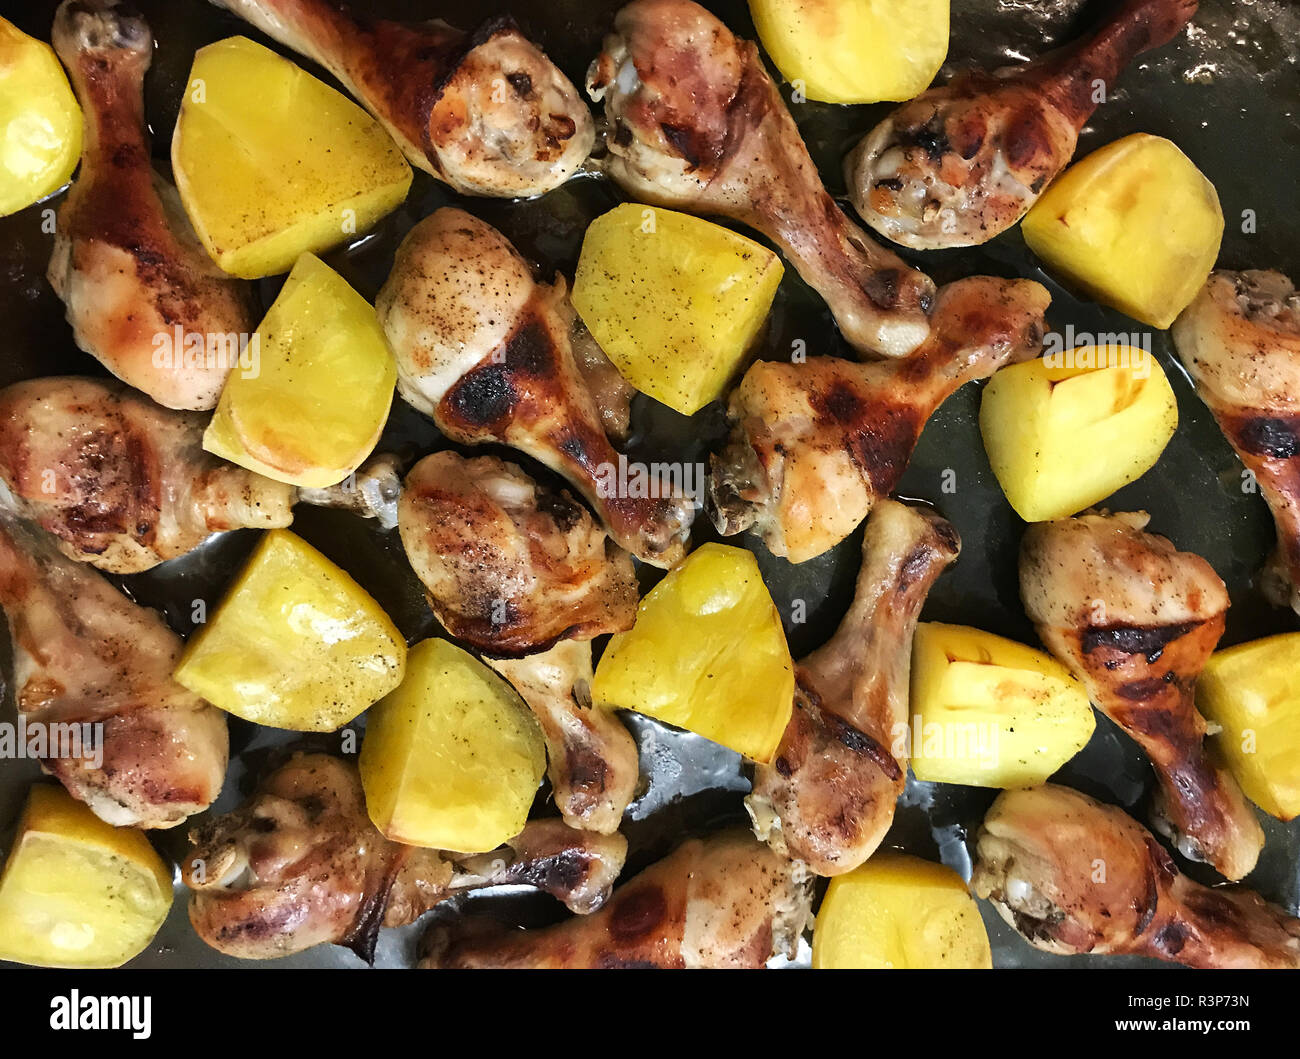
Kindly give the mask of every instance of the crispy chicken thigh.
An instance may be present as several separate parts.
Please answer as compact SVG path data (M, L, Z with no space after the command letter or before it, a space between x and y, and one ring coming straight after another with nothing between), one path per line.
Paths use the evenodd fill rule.
M387 129L412 163L465 194L511 198L539 195L566 181L586 159L595 139L592 118L577 89L517 27L509 16L489 19L470 34L438 21L407 25L352 12L336 0L212 0L216 5L233 11L270 36L328 69Z
M621 836L600 837L572 830L557 820L532 821L516 839L490 854L464 855L389 842L375 829L367 814L360 777L354 764L326 753L296 753L263 780L255 795L238 810L195 827L181 873L191 892L188 915L197 933L208 944L226 954L247 959L276 958L324 943L344 944L371 961L380 927L408 924L438 903L470 889L512 883L533 885L564 902L573 912L588 913L602 905L622 867L627 845Z
M931 280L876 243L846 216L826 191L796 127L753 44L735 37L720 20L691 0L634 0L617 13L614 31L588 73L587 90L594 100L603 100L609 124L607 172L629 195L656 205L728 217L760 231L778 245L806 282L825 299L847 341L855 350L895 357L907 355L926 339L934 286Z
M1067 788L1050 784L1033 789L1004 792L992 805L976 841L977 856L971 880L972 890L993 902L999 914L1037 949L1057 954L1125 954L1152 957L1198 968L1300 968L1300 921L1250 891L1238 888L1206 888L1180 874L1168 854L1147 831L1122 811Z
M874 509L867 523L854 601L832 639L797 664L794 712L771 765L757 765L747 805L758 835L779 852L805 862L817 875L830 876L853 870L873 853L890 827L907 775L908 688L913 634L921 607L934 581L957 558L961 542L953 526L932 512L885 499Z
M899 107L860 142L846 160L846 176L855 210L872 229L889 239L918 250L983 244L1018 222L1074 155L1078 134L1123 71L1137 55L1171 41L1195 15L1198 0L1125 0L1108 22L1089 37L1028 63L988 72L971 70Z
M774 853L743 832L733 831L685 841L671 854L620 886L600 912L544 929L517 931L473 917L446 925L436 923L425 938L422 967L587 969L656 968L762 968L773 955L791 954L810 916L811 884L801 867Z
M175 683L170 677L181 652L181 641L154 612L135 605L95 572L59 554L47 537L7 515L0 515L0 604L7 616L13 651L15 703L28 722L103 726L94 738L101 760L83 750L82 757L59 756L42 759L41 766L104 820L118 827L169 828L209 806L221 789L228 759L226 715Z
M391 273L375 305L397 359L399 392L412 406L432 417L446 436L464 444L503 443L519 449L566 477L595 508L617 543L648 563L668 568L684 554L695 506L665 483L645 497L617 488L621 456L608 441L606 426L571 345L572 315L562 280L552 286L535 282L527 264L497 230L459 209L442 208L419 223L401 244Z
M891 493L902 475L927 419L948 396L966 382L990 376L998 367L1030 358L1040 350L1044 327L1043 316L1051 296L1037 283L976 277L952 283L939 291L930 338L909 359L861 364L830 357L813 357L802 363L756 362L730 398L729 417L734 425L728 444L712 458L710 491L711 515L721 534L730 535L753 529L774 553L797 563L818 556L848 536L881 498Z
M77 345L97 358L114 374L170 409L209 409L215 406L233 361L210 345L202 358L168 357L159 341L176 335L241 336L255 330L248 285L227 276L214 265L194 235L176 193L152 168L143 107L143 80L152 58L153 40L146 22L117 0L63 0L52 28L54 48L68 70L86 122L81 169L60 209L47 279L64 303Z
M1172 336L1181 359L1231 445L1254 476L1277 525L1277 549L1264 576L1264 589L1273 600L1300 613L1300 296L1289 279L1279 273L1263 271L1216 271L1198 296L1173 324Z
M1149 519L1141 513L1085 516L1032 525L1023 539L1020 563L1021 592L1027 612L1045 645L1085 683L1093 704L1129 734L1150 758L1160 783L1155 826L1173 838L1185 856L1207 861L1228 878L1236 881L1252 871L1265 838L1255 814L1229 770L1215 760L1204 743L1207 727L1194 702L1194 683L1223 632L1229 595L1213 569L1199 556L1177 551L1167 539L1142 532Z
M377 457L362 467L348 486L301 491L218 459L201 448L205 416L163 408L118 382L78 377L54 377L21 382L0 390L0 506L35 522L54 536L67 556L119 575L138 572L191 551L217 532L241 528L272 528L290 525L296 500L345 508L395 521L397 474L390 457Z

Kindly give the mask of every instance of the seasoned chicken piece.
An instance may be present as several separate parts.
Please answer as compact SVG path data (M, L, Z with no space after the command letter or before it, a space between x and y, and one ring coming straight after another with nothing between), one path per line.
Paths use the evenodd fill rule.
M91 726L93 753L82 739L82 755L43 757L41 766L105 821L116 826L170 828L206 808L220 792L227 764L228 740L225 715L174 682L170 677L181 652L181 641L155 612L135 605L95 572L62 556L45 536L8 515L0 515L0 605L7 616L12 645L14 701L29 724Z
M1003 792L994 802L979 833L971 886L978 896L991 900L1000 915L1036 948L1055 954L1125 954L1152 957L1198 968L1300 968L1300 921L1245 888L1207 888L1180 874L1169 856L1151 835L1125 813L1065 787L1048 784L1034 789Z
M333 0L211 0L330 71L387 129L412 163L464 194L510 198L539 195L566 181L588 157L595 137L591 116L578 91L538 48L523 35L509 16L491 18L469 34L439 21L405 24L354 13Z
M236 358L228 353L229 343L255 331L248 285L225 275L214 265L195 237L174 188L152 169L144 116L143 79L152 59L153 39L144 20L116 0L63 0L53 26L53 45L68 71L86 121L81 169L59 211L48 280L65 305L77 345L103 363L112 373L169 408L213 409ZM172 339L176 335L203 337L206 351L202 357L182 356Z
M472 917L448 924L435 923L425 938L422 967L587 969L658 968L762 968L773 955L792 954L810 917L811 880L799 866L775 854L743 832L733 831L684 842L671 854L620 886L606 905L596 914L542 929L520 931Z
M1172 336L1181 359L1231 445L1253 475L1273 515L1277 529L1277 549L1264 575L1264 589L1271 599L1300 613L1300 295L1286 276L1268 271L1214 272L1198 296L1173 324Z
M927 419L950 394L968 381L987 377L1002 365L1029 359L1040 350L1049 293L1035 282L975 277L948 285L939 292L930 339L906 361L858 364L832 357L813 357L802 363L758 362L751 366L730 399L729 416L734 425L728 444L711 458L710 513L720 533L730 536L753 528L772 552L797 564L821 554L848 536L881 498L891 493L902 475Z
M499 231L459 209L443 207L415 226L398 249L392 272L377 298L376 309L397 359L399 393L414 407L432 417L446 436L464 444L503 443L519 449L566 477L595 508L617 543L648 563L668 568L684 554L695 506L665 481L644 496L620 487L620 455L608 441L602 417L571 347L571 313L562 279L552 286L535 282L528 266Z
M796 127L751 42L736 38L720 20L690 0L634 0L617 13L614 30L588 73L587 89L593 100L603 100L609 124L607 172L629 195L656 205L728 217L758 230L778 245L806 282L825 299L847 341L855 350L892 357L906 356L926 339L934 288L931 280L876 243L844 214L826 191Z
M1168 539L1142 532L1149 519L1145 513L1085 516L1032 525L1023 538L1020 561L1021 596L1042 641L1086 685L1092 703L1138 742L1153 764L1160 786L1155 825L1192 859L1208 861L1227 878L1238 881L1252 870L1265 840L1255 813L1228 770L1205 747L1206 723L1195 707L1193 686L1222 634L1229 600L1225 587L1210 565L1197 555L1177 551Z
M1019 221L1073 156L1079 132L1113 87L1121 72L1137 55L1171 41L1195 15L1198 0L1125 0L1106 24L1089 37L1024 64L990 72L970 70L902 105L866 136L846 159L846 177L855 210L872 229L894 241L917 250L984 244Z
M752 792L746 801L757 835L780 853L802 861L817 875L832 876L855 869L873 853L893 822L895 806L906 781L909 679L913 636L920 610L934 581L958 556L961 541L952 525L932 512L884 499L868 519L854 600L833 638L797 664L794 712L771 765L756 765Z
M372 961L379 927L409 924L438 903L466 890L511 883L533 885L562 901L575 913L588 913L602 905L622 867L627 845L620 835L602 837L570 829L557 820L532 821L518 837L491 854L463 855L386 841L369 820L358 770L352 763L324 753L296 753L264 779L254 796L238 810L197 826L190 834L191 848L182 866L183 879L191 891L188 914L196 931L206 943L224 953L246 959L276 958L328 942L345 945Z
M54 536L67 556L119 575L142 571L193 550L215 533L231 529L285 527L292 522L295 501L346 508L377 517L390 526L395 522L398 476L392 457L378 456L362 467L350 482L329 489L299 490L227 463L203 450L204 415L165 409L117 382L79 377L54 377L24 381L0 390L0 507L34 521Z

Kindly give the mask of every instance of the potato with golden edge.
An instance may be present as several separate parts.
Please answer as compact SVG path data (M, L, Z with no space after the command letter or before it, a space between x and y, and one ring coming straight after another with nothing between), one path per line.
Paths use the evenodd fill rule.
M1084 687L1064 666L1043 652L975 628L939 623L920 623L914 635L910 695L911 728L909 732L912 770L918 780L994 788L1030 787L1044 782L1087 744L1095 728L1095 717Z
M1197 706L1206 719L1222 728L1211 740L1249 798L1270 815L1288 821L1300 815L1300 682L1300 633L1288 633L1237 645L1213 654L1196 684Z
M1176 397L1158 361L1143 348L1110 345L1103 347L1083 347L1000 369L985 388L978 419L989 461L1009 503L1026 522L1038 522L1066 517L1092 506L1143 475L1155 465L1179 425Z
M545 743L539 726L513 688L479 661L446 640L428 639L412 647L404 682L369 712L359 764L369 814L376 827L392 841L466 853L487 852L516 836L523 828L546 766Z
M991 948L978 906L960 875L945 866L900 853L880 851L854 871L832 878L816 918L812 948L812 967L819 969L992 969Z
M305 488L322 488L338 484L355 471L372 451L388 418L396 381L396 363L372 306L332 269L311 254L301 256L280 293L256 331L240 364L231 372L203 439L204 449L272 479Z
M1133 134L1097 150L1072 166L1051 185L1021 222L1026 244L1055 272L1098 300L1152 326L1165 329L1192 300L1204 284L1217 259L1225 222L1215 188L1173 142L1146 134Z
M713 223L681 213L629 203L621 205L593 221L585 234L572 292L572 303L597 342L630 385L687 416L723 396L764 324L784 270L776 254L752 240Z
M764 584L754 555L740 548L710 542L695 551L673 570L640 602L634 628L613 636L598 665L591 691L597 704L634 710L696 733L761 763L769 762L792 715L794 687L793 667L779 615Z
M12 214L54 193L68 183L79 160L82 144L83 116L63 70L51 47L18 29L6 19L0 17L0 217Z
M413 176L409 165L386 131L363 108L274 52L243 37L232 37L201 48L195 57L172 140L171 157L177 188L197 235L216 263L228 273L250 279L287 272L304 252L322 252L361 235L404 201Z
M372 597L344 571L292 532L278 529L267 532L215 612L187 644L173 679L214 705L244 719L270 727L298 731L331 732L350 721L401 683L406 659L405 639Z
M950 0L749 0L749 6L760 40L781 74L810 100L843 104L910 100L928 87L944 62L949 46Z
M171 872L139 829L110 826L58 786L38 783L31 790L0 880L0 959L40 966L70 968L107 968L120 966L144 950L156 935L170 909L173 897Z

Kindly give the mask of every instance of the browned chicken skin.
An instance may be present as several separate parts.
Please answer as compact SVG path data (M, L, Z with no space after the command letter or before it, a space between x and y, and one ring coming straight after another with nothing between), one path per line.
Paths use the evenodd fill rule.
M1254 476L1277 526L1277 549L1264 575L1264 589L1271 599L1300 613L1300 296L1289 279L1276 271L1214 272L1197 298L1173 324L1172 335L1181 359L1231 445Z
M1180 874L1168 854L1146 830L1120 810L1069 789L1051 784L1028 790L1006 791L993 803L977 839L977 857L970 884L978 896L991 900L1000 914L1036 948L1055 954L1125 954L1152 957L1198 968L1300 968L1300 922L1245 888L1206 888Z
M611 542L586 509L567 494L540 486L516 466L491 456L468 459L446 450L424 458L409 473L399 506L399 529L411 564L427 589L430 606L446 630L485 653L488 662L514 685L539 720L546 742L554 801L568 824L608 834L616 830L637 786L639 761L635 741L612 711L591 705L591 637L628 629L636 618L637 586L630 556Z
M595 138L591 115L576 88L507 17L492 18L470 34L438 21L407 25L352 12L333 0L212 0L330 71L387 129L412 163L465 194L511 198L539 195L566 181L587 158Z
M1214 759L1205 745L1206 723L1194 706L1194 684L1223 632L1229 595L1209 563L1196 555L1177 551L1167 539L1142 532L1148 520L1145 514L1089 515L1030 526L1023 539L1020 564L1021 592L1027 612L1045 645L1085 683L1093 704L1129 734L1150 758L1160 783L1156 827L1171 836L1187 856L1209 862L1228 879L1239 880L1252 870L1265 840L1254 811L1228 770Z
M607 438L606 425L571 346L572 316L562 280L553 286L535 282L527 264L499 232L464 211L444 207L423 220L409 233L397 253L393 269L375 304L398 363L398 392L414 407L432 417L446 436L464 444L503 443L521 450L566 477L594 507L616 542L643 561L669 567L684 554L695 506L667 483L651 497L617 489L620 456Z
M295 501L347 508L388 521L395 518L397 476L391 457L378 456L358 470L349 486L301 491L225 462L201 449L206 416L163 408L118 382L80 377L56 377L24 381L0 390L0 510L9 510L35 522L54 536L66 556L118 574L136 573L193 550L214 534L231 529L285 527L292 522Z
M1198 0L1124 0L1109 21L1091 36L1026 64L993 71L969 71L899 107L860 142L846 160L846 176L855 209L868 225L883 236L917 250L982 244L1018 222L1074 155L1078 134L1123 70L1138 54L1165 44L1176 36L1195 14Z
M833 638L797 664L794 713L771 764L756 766L752 792L746 801L758 834L777 851L805 862L816 875L831 876L855 869L873 853L891 825L907 772L908 688L912 639L921 607L934 581L958 557L960 542L954 527L934 513L886 499L876 507L867 523L854 601Z
M42 766L106 822L119 826L170 828L209 806L221 790L227 762L228 742L225 714L175 683L171 677L183 644L156 613L135 605L95 572L61 555L47 537L7 515L0 515L0 605L7 616L13 651L15 705L29 723L103 725L97 740L103 758L59 756L42 760Z
M794 123L752 43L736 38L720 20L690 0L636 0L618 11L614 31L589 71L587 87L592 99L603 100L609 122L607 172L628 194L652 204L729 217L760 231L778 245L806 282L824 297L849 345L862 352L897 357L910 353L926 339L934 286L928 278L876 243L844 214L826 191Z
M153 40L145 21L115 0L67 0L57 9L52 42L69 73L84 114L85 134L80 171L59 211L48 280L64 303L77 345L100 360L114 374L170 409L213 409L234 361L215 345L215 335L228 339L253 333L254 324L248 286L221 273L197 242L174 189L152 169L143 108L143 80L152 58ZM178 333L204 338L206 354L198 358L172 357L164 344Z
M597 836L572 830L557 820L532 821L518 837L492 854L464 855L389 842L375 829L367 814L359 775L354 764L328 754L298 752L264 779L255 795L237 811L202 824L190 833L191 849L182 866L183 879L191 891L189 915L197 934L212 947L239 958L262 959L288 955L326 942L350 946L365 959L372 960L379 927L408 924L439 902L470 889L520 882L540 888L579 913L589 913L602 905L622 867L627 845L621 836Z
M587 969L658 968L762 968L773 955L791 954L810 916L811 885L802 869L741 832L733 831L685 841L674 852L619 887L599 913L543 929L519 931L474 918L432 927L425 939L422 967Z
M930 338L913 355L901 361L859 364L832 357L813 357L802 363L758 362L749 369L730 399L729 416L735 425L726 448L712 456L711 515L720 532L729 536L752 528L774 553L797 563L818 556L848 536L881 498L891 493L902 475L927 419L948 396L966 382L990 376L999 366L1028 359L1040 350L1049 293L1037 283L976 277L952 283L939 291Z

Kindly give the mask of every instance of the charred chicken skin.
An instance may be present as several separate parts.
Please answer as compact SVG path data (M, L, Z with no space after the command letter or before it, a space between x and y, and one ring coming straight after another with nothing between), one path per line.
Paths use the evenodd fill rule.
M1207 562L1196 555L1177 551L1167 539L1144 532L1146 514L1088 515L1030 526L1023 540L1020 564L1021 595L1042 641L1086 686L1093 704L1129 734L1150 758L1160 783L1156 824L1190 858L1207 861L1230 880L1239 880L1253 869L1265 838L1254 812L1230 772L1213 758L1205 744L1206 722L1194 705L1194 684L1223 632L1229 599L1224 585Z
M190 890L189 917L197 933L208 944L226 954L250 960L287 956L322 943L344 944L371 961L380 927L408 924L440 902L466 890L508 883L530 884L554 896L576 913L589 913L602 905L622 867L627 845L621 836L599 836L572 830L557 820L532 821L518 837L492 854L464 855L389 842L376 830L368 817L359 775L354 764L328 754L298 752L264 779L255 795L237 811L195 827L181 873Z
M991 900L1002 917L1036 948L1055 954L1124 954L1151 957L1199 968L1293 969L1300 966L1300 921L1242 888L1207 888L1183 876L1153 836L1122 811L1067 788L1049 784L1034 789L1003 792L993 804L978 835L971 887L981 897Z
M592 117L576 88L518 28L509 17L492 18L469 34L439 21L407 25L355 13L334 0L212 0L328 70L383 124L412 163L464 194L510 198L540 195L566 181L587 158L595 138Z
M863 139L846 161L846 176L855 210L871 228L888 239L918 250L983 244L1018 222L1073 157L1079 132L1136 55L1170 42L1195 15L1198 0L1126 0L1094 35L1025 64L993 71L968 71L902 105Z

